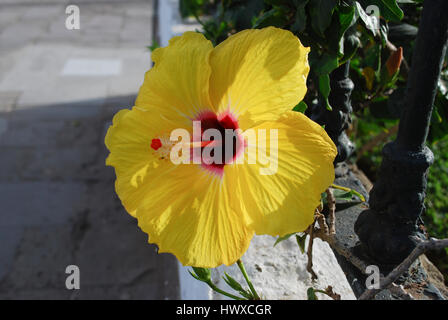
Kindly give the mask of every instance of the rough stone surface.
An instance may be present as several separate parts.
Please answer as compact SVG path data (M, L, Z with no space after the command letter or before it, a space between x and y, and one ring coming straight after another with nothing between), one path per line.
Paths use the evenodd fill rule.
M448 298L446 294L447 289L443 281L443 277L434 266L427 260L425 256L421 256L413 265L408 272L398 279L395 283L404 287L405 292L409 293L414 299L421 300L444 300ZM361 212L368 207L368 203L361 203L354 201L349 202L345 201L337 201L336 210L336 238L357 257L363 261L366 265L374 265L379 264L368 257L359 245L359 239L354 230L354 226ZM359 297L366 289L365 283L366 275L361 272L342 256L336 254L339 264L343 270L356 296ZM342 163L336 169L336 184L354 189L362 194L368 201L368 196L367 192L357 177L353 173L346 164ZM409 298L405 295L399 294L386 289L377 294L375 300L405 300ZM390 268L380 264L380 272L385 276L390 272Z
M315 239L313 246L313 269L318 277L314 282L306 268L308 262L306 253L302 254L294 237L281 242L274 247L275 238L268 236L255 236L252 241L249 249L242 258L249 276L254 286L263 299L294 300L307 300L307 289L311 287L323 290L331 285L336 293L340 294L342 300L354 300L355 296L330 247L319 239ZM225 272L238 280L242 284L246 284L237 266L233 265L229 267L224 266L217 268L212 277L213 281L221 288L231 291L222 278ZM212 292L211 299L223 299L222 295ZM317 293L319 299L323 300L332 299L324 294Z

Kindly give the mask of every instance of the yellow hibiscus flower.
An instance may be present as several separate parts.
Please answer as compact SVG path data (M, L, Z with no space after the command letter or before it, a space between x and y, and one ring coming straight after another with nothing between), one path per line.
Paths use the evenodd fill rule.
M289 111L302 100L306 92L306 80L309 70L307 59L308 51L290 31L270 27L265 29L240 31L215 47L200 33L188 32L172 39L167 47L154 50L152 57L155 64L146 74L132 110L125 109L116 114L105 138L106 145L110 151L106 164L114 167L116 174L116 191L127 211L138 220L139 227L149 235L149 242L158 244L159 252L169 252L175 255L183 265L202 267L215 267L222 264L231 265L245 253L254 234L282 235L303 231L312 223L315 208L319 205L321 193L334 181L333 161L338 151L322 127L300 113ZM260 169L266 168L267 155L260 157L256 163L251 163L246 140L221 164L174 164L170 159L170 150L174 147L169 134L178 127L193 132L193 122L199 122L203 128L212 128L224 133L225 129L253 130L257 132L273 130L277 131L278 158L273 160L277 171L273 174L260 174ZM275 141L266 133L266 147ZM209 142L199 144L202 149Z

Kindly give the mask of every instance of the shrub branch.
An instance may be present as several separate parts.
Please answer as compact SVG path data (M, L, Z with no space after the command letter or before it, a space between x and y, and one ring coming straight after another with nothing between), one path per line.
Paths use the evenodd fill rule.
M420 242L417 246L411 253L408 257L389 273L387 277L380 279L380 289L368 289L360 296L358 300L368 300L374 298L376 294L382 290L387 288L400 276L409 269L413 262L421 255L426 252L430 250L435 250L444 248L448 247L448 239L441 239L429 238L431 239Z

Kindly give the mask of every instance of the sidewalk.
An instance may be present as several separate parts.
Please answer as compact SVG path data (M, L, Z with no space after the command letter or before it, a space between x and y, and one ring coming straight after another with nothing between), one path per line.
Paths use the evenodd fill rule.
M137 228L137 222L125 212L114 190L114 170L104 165L107 151L104 145L104 135L115 112L122 108L131 107L144 76L150 65L150 54L146 47L152 44L152 18L153 4L151 0L76 1L80 9L81 30L69 30L65 28L65 9L68 4L57 1L18 1L0 0L0 251L0 299L178 299L177 263L173 256L166 254L157 254L155 246L147 244L147 236ZM65 267L75 264L80 268L81 289L70 291L65 288Z

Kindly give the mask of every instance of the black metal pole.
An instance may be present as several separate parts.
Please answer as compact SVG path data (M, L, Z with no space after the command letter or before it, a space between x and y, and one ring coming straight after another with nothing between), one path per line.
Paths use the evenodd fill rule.
M349 77L350 60L336 69L330 74L330 82L331 90L329 100L333 110L330 111L321 105L317 106L311 110L310 118L320 124L325 126L326 131L337 147L338 154L335 160L335 163L344 161L351 155L354 150L354 144L350 141L345 132L351 121L351 114L353 110L351 103L351 93L354 88L354 84Z
M406 108L400 121L400 125L397 140L400 145L410 150L420 151L424 146L428 132L431 115L434 101L437 90L437 85L445 55L448 31L448 1L444 0L426 0L424 4L424 8L414 51L412 62L412 71L409 75L405 100Z
M448 36L448 0L425 0L413 56L411 69L408 80L403 114L401 116L398 135L396 140L386 145L383 149L383 159L379 172L377 181L371 191L369 201L370 209L363 211L360 215L355 225L355 231L359 237L364 253L368 254L373 260L385 265L394 265L399 263L414 249L419 238L423 237L417 225L421 215L425 209L424 202L427 179L427 171L433 160L433 155L430 149L425 146L434 101L437 90L437 85L446 51Z

